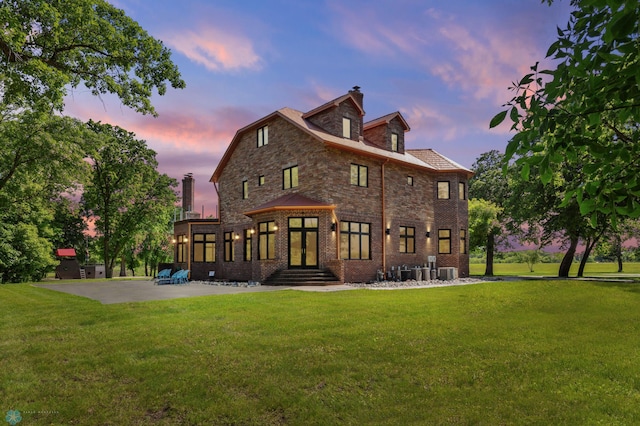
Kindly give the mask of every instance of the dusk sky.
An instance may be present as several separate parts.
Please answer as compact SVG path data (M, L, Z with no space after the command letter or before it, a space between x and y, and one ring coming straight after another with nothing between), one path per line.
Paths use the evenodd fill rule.
M507 88L537 62L549 66L543 57L556 36L556 26L564 27L570 15L569 0L557 1L550 7L538 0L461 0L439 1L417 0L209 0L113 0L114 4L170 49L188 88L180 90L169 89L166 95L151 99L160 117L155 118L135 113L112 96L92 97L82 85L67 96L65 113L85 120L92 119L119 126L136 134L158 153L159 170L180 181L185 173L193 173L196 180L195 210L208 216L215 214L215 189L209 180L219 160L238 129L285 106L304 112L342 95L357 84L364 94L365 122L399 110L412 128L406 135L407 149L431 148L470 168L479 155L494 148L503 151L511 135L507 126L489 130L489 121L513 95Z

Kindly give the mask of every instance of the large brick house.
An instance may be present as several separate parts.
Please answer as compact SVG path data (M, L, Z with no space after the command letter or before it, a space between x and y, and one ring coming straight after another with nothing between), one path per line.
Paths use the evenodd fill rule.
M430 149L405 149L405 136L410 127L399 111L364 123L363 95L357 86L346 94L307 112L282 108L238 130L211 178L219 199L219 219L186 219L175 222L175 267L191 270L191 279L205 279L215 270L215 277L223 279L264 281L278 271L303 269L329 270L342 282L367 282L401 265L414 266L427 264L430 256L436 256L436 267L455 267L462 278L469 274L467 183L472 171Z

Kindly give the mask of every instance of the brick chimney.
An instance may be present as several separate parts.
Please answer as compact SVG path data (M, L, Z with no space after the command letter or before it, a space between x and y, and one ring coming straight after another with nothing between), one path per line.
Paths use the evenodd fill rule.
M194 198L195 180L192 173L187 173L184 177L182 181L182 206L183 212L188 212L193 211L194 207Z
M364 110L363 101L364 94L360 91L360 87L358 86L354 86L349 92L356 100L359 104L362 109Z

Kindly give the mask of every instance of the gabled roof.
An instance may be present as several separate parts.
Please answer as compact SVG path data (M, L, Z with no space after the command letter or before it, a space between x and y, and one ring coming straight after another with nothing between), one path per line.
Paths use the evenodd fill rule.
M56 257L74 257L76 256L76 252L74 248L58 248L60 249L56 249L55 253Z
M358 110L360 116L364 116L365 112L359 102L355 99L351 93L347 93L347 94L326 103L306 113L304 113L302 117L306 119L317 114L318 113L330 108L336 107L340 104L346 100L350 100Z
M285 107L268 115L257 121L248 125L237 131L233 139L219 163L210 180L212 182L217 182L241 138L242 134L249 130L258 128L276 117L282 118L317 140L335 148L382 160L394 162L408 166L436 172L441 171L459 171L471 174L470 170L429 149L421 150L406 150L405 153L393 152L378 147L371 144L331 135L325 132L305 119L308 114L291 108ZM339 99L353 96L345 95ZM395 113L388 115L395 117ZM382 120L383 117L374 121Z
M336 206L334 205L324 203L310 198L297 193L292 193L280 197L256 207L252 210L243 214L250 216L260 213L271 211L297 209L330 210L334 210Z
M391 113L368 122L363 125L364 131L374 127L384 124L388 124L392 120L397 117L401 122L405 130L406 131L410 131L410 127L400 112L396 111L398 112Z
M412 149L410 150L406 150L406 152L430 164L439 171L466 172L472 174L473 172L460 164L453 161L432 149Z

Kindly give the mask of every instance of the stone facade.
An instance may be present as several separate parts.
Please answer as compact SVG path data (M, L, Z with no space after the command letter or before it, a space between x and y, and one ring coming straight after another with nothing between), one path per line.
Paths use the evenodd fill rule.
M238 131L211 178L218 192L220 220L188 220L175 223L175 236L188 235L188 253L178 266L192 271L191 279L204 279L211 270L217 277L230 280L264 280L277 270L302 267L331 270L342 282L361 282L374 280L380 271L389 272L392 267L426 265L429 256L436 256L437 266L456 267L460 276L468 276L468 215L465 185L472 172L431 150L405 150L404 133L410 129L398 112L367 123L363 123L362 93L355 88L347 94L306 113L286 108L275 112ZM194 261L193 235L215 233L215 262ZM448 230L449 252L440 254L439 230ZM438 182L448 181L451 189L449 199L438 199ZM261 258L260 245L270 238L275 246L267 258ZM343 137L343 118L349 118L351 126L350 138ZM269 235L260 234L266 223L278 228ZM391 140L393 134L397 135L397 150L393 153ZM465 195L458 197L459 188Z

